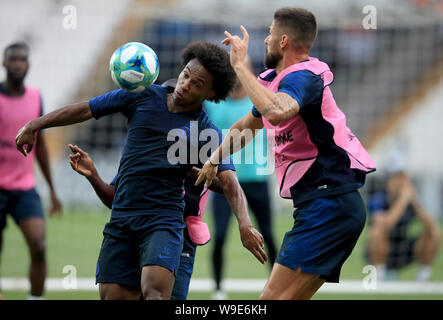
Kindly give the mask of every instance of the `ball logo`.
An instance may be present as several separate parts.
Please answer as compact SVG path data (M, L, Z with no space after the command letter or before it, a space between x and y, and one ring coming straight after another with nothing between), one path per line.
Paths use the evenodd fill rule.
M129 70L127 71L123 71L120 76L123 79L129 82L135 83L140 81L143 80L144 76L144 74L133 70Z

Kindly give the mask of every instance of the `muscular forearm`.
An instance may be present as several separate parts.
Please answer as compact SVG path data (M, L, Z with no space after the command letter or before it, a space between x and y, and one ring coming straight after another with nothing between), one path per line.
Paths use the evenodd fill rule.
M115 188L113 186L106 183L102 180L98 174L99 173L95 173L90 176L85 178L89 181L97 195L103 203L105 205L109 208L112 208L112 204L115 192Z
M298 113L299 109L298 103L293 98L286 94L281 94L275 93L268 88L265 87L259 83L254 75L249 69L246 63L238 63L234 69L238 78L256 108L261 114L264 117L273 125L277 125L286 120L294 116Z
M54 189L51 175L49 161L48 156L45 139L44 138L43 133L40 133L38 139L36 147L36 158L43 175L48 184L49 188L52 193L55 192Z
M248 211L248 207L245 195L235 175L232 171L224 171L218 175L222 183L224 195L234 214L238 222L239 228L252 226L249 215Z
M63 126L82 122L92 118L92 114L88 102L83 102L75 104L66 106L49 113L41 117L32 120L27 124L32 128L32 132L35 132L39 130L52 127Z
M260 84L257 80L254 74L251 72L246 63L243 63L236 65L234 69L236 73L238 78L248 95L254 105L260 113L266 117L274 111L272 110L266 111L266 109L273 105L277 104L276 96L274 92ZM263 114L266 112L266 115Z

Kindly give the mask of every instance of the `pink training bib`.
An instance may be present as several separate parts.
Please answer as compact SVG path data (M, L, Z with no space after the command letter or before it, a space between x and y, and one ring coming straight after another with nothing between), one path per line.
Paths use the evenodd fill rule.
M357 169L367 172L375 171L375 164L360 142L352 132L346 125L346 118L344 114L337 106L329 86L333 80L333 75L326 63L320 61L316 58L310 57L308 61L295 64L285 69L281 72L270 82L262 79L275 70L265 70L258 78L258 81L274 92L277 92L280 83L283 78L290 73L303 70L308 70L322 78L324 85L323 98L321 107L322 117L334 127L334 134L333 138L336 145L345 150L350 160L350 169ZM296 184L308 170L314 162L318 154L318 150L315 144L311 140L306 125L301 116L298 114L294 117L286 120L275 127L263 117L262 118L269 139L274 132L275 136L279 136L288 132L292 132L292 142L274 146L275 162L276 175L280 186L280 195L284 198L291 198L290 188Z
M26 158L16 149L15 138L18 132L27 122L40 116L41 114L41 100L39 91L31 87L26 87L25 92L22 96L16 97L8 96L0 93L0 189L11 190L27 190L32 189L35 185L35 181L33 165L36 144L31 152Z

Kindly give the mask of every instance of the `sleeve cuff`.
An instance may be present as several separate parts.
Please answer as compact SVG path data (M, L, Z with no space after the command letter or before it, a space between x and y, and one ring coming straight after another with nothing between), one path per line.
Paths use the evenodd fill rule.
M92 98L88 101L90 109L93 116L97 121L101 116L102 115L98 114L97 113L95 102L96 98Z
M251 112L254 117L260 118L262 116L260 112L255 108L255 106L253 106L253 109L252 107Z

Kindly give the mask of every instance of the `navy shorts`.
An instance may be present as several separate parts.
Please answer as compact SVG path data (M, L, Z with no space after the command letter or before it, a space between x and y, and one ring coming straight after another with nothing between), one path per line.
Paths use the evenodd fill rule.
M13 218L16 223L18 224L22 221L28 218L35 217L40 217L44 219L44 212L42 206L41 200L38 194L34 188L29 190L24 191L20 190L6 190L0 189L0 232L6 225L6 214L10 214Z
M173 300L186 300L188 294L191 277L192 276L195 257L197 246L190 240L185 227L184 234L184 238L183 247L180 259L180 264L178 269L176 273L176 277L172 293L170 299Z
M301 267L302 272L320 275L327 282L339 282L339 277L342 265L351 253L365 225L366 215L365 205L358 191L354 191L349 193L328 197L315 199L301 204L294 212L294 224L292 230L286 233L276 262L295 270Z
M141 272L143 267L149 265L163 266L175 274L179 265L183 242L183 229L185 225L182 216L171 216L158 214L156 215L144 215L132 216L121 218L112 218L105 226L103 233L104 237L101 248L97 264L96 275L96 283L115 283L140 288Z

